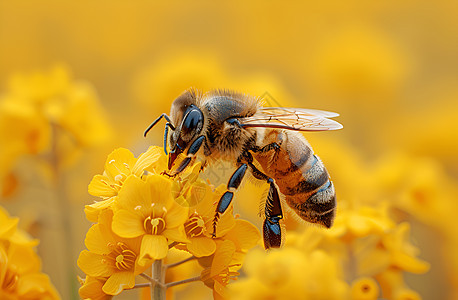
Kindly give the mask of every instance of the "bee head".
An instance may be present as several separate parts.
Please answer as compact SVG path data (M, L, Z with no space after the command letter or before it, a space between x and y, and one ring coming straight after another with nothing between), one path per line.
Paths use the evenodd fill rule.
M169 143L171 150L169 154L169 160L168 167L171 168L176 157L185 150L190 143L197 137L198 137L202 130L204 121L204 117L202 112L196 105L196 97L193 92L187 91L180 96L173 102L171 110L171 117L175 124L177 124L175 130L170 134Z

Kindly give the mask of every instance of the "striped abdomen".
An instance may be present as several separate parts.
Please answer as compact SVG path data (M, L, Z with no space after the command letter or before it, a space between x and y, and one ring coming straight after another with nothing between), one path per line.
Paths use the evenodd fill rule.
M268 153L254 156L262 166L267 175L274 178L281 192L285 195L285 199L288 205L303 219L309 222L321 224L329 228L332 225L335 213L336 204L335 191L332 183L329 179L328 172L319 158L313 154L313 151L305 139L300 133L289 131L272 132L266 137L264 142L270 143L275 142L280 146L280 149Z

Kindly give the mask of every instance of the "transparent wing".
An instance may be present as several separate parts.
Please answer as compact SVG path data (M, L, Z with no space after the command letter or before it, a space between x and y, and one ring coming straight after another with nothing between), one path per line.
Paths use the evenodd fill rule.
M276 128L301 131L316 131L335 130L343 128L342 124L328 118L340 116L336 113L318 110L298 108L266 107L261 107L256 114L250 117L242 118L239 120L243 128L254 127Z

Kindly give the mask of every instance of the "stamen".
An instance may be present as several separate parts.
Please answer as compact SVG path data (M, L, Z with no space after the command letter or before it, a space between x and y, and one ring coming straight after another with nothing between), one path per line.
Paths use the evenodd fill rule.
M105 254L102 262L112 266L120 270L131 270L135 265L136 255L133 251L129 249L127 245L121 242L118 242L113 250L109 254Z
M205 223L201 216L197 215L198 214L193 214L193 215L189 220L189 221L185 223L185 230L190 237L194 237L202 235L206 230Z
M162 233L163 231L166 227L164 219L159 217L157 218L151 217L153 216L148 216L144 221L144 228L147 234L151 234L156 235Z

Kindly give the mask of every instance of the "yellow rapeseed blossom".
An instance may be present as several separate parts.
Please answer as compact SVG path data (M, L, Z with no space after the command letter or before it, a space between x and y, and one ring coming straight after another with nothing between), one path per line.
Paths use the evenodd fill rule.
M80 290L81 297L105 299L109 295L117 295L124 289L145 286L144 280L150 281L146 285L153 284L153 288L159 290L193 281L201 280L213 290L215 297L222 297L226 300L226 286L231 278L236 277L247 251L257 245L260 238L259 230L249 222L234 218L231 207L219 219L216 238L212 238L213 224L217 202L226 188L222 185L217 188L199 178L200 164L196 164L178 176L170 177L164 173L164 155L161 148L152 147L136 159L127 149L118 149L109 155L103 175L96 175L90 184L89 191L103 200L86 208L86 216L90 221L97 222L88 231L85 242L88 250L82 251L77 264L86 275ZM179 279L179 276L167 276L155 273L164 271L196 259L204 269L196 270L201 274L189 279L164 283L165 278ZM185 250L188 255L180 262L171 263L163 268L157 266L175 256L177 249ZM143 282L138 283L136 278L143 277ZM153 270L151 276L148 270L151 266Z
M145 169L158 159L159 152L163 150L159 147L150 147L148 150L137 158L128 150L123 148L116 149L109 155L105 164L105 170L103 175L96 175L89 185L88 190L91 195L100 197L104 199L110 198L117 195L123 183L129 175L133 175L139 177L143 174Z
M168 244L172 242L186 242L188 241L184 232L184 224L188 215L188 208L181 206L174 201L171 192L171 180L159 175L152 174L144 181L134 176L130 176L126 180L115 204L113 220L113 231L123 237L128 238L141 237L142 239L140 254L140 264L144 265L149 259L159 260L166 257L168 250Z
M335 299L347 299L348 291L349 287L341 277L337 263L331 256L320 250L317 250L310 253L305 253L298 249L286 247L284 249L276 250L272 250L266 253L260 250L253 250L248 253L244 267L247 277L239 280L230 286L231 295L232 299Z
M97 96L92 86L85 82L79 81L75 81L71 78L71 74L67 67L63 65L58 65L46 72L37 72L29 74L17 74L11 77L9 82L8 89L2 100L12 106L17 107L19 111L29 110L35 115L46 119L49 124L59 126L72 135L80 145L89 146L102 143L111 135L111 131L108 125L104 114L98 101Z
M177 246L179 248L184 248L196 257L208 256L213 254L216 249L216 245L215 240L212 236L213 228L213 222L217 203L219 199L225 191L226 187L222 185L216 189L214 193L206 193L204 198L190 209L188 218L185 223L185 231L189 241L183 247ZM232 205L227 214L222 215L218 222L217 237L221 237L234 227L235 223L234 217L232 214Z
M135 276L143 272L145 268L139 265L141 238L126 239L119 236L112 232L111 225L113 216L111 211L106 210L100 214L99 224L94 224L87 233L85 243L89 251L85 250L81 252L78 261L78 265L88 276L95 277L103 277L107 279L102 288L103 292L110 295L116 295L126 288L132 288L135 284Z
M53 169L65 167L73 163L81 154L82 149L100 145L109 140L112 135L111 130L94 88L86 82L74 80L66 66L58 65L48 71L25 74L16 74L11 76L5 91L0 91L0 146L0 196L10 196L18 184L13 172L21 157L33 156L39 167L49 173L49 165L52 165Z
M374 300L378 299L379 293L379 287L377 283L373 278L363 277L359 278L352 283L351 290L351 299L354 300Z
M231 294L234 299L261 299L268 297L275 299L343 299L362 300L377 299L381 296L391 300L391 295L418 295L406 286L403 277L404 272L423 273L428 270L429 264L417 258L418 250L408 242L408 225L404 223L381 230L380 223L374 222L372 230L357 230L358 235L340 235L314 227L309 227L300 234L288 233L284 248L275 250L263 255L259 252L253 251L249 252L243 269L247 277L231 285Z
M150 147L148 150L137 158L128 150L123 148L116 149L109 155L105 164L105 170L102 175L95 175L88 187L88 190L91 195L100 197L104 201L99 201L85 207L86 216L90 221L97 222L97 218L100 211L110 206L114 201L113 197L117 195L127 177L133 175L140 178L143 174L145 170L158 160L159 154L162 149L158 147Z
M48 276L40 272L41 266L41 261L34 249L38 241L33 240L24 232L17 229L18 218L11 218L1 206L0 208L0 228L3 228L0 232L0 299L41 299L50 300L59 299L59 295L51 283Z
M82 285L79 290L79 294L82 299L101 300L107 300L112 299L113 296L107 294L103 292L103 287L106 281L107 280L103 279L87 276L84 280L80 279Z

